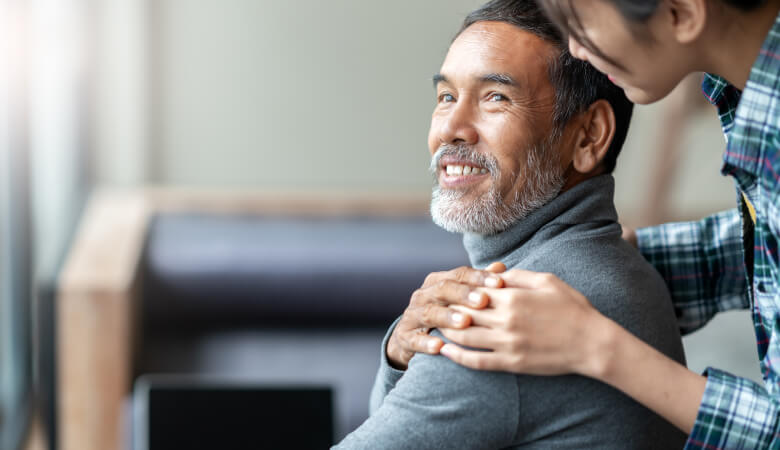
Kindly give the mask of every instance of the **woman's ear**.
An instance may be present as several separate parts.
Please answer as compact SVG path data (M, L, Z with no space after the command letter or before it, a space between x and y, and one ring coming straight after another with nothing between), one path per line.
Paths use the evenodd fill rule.
M689 44L698 39L702 34L706 24L707 16L707 0L668 0L667 5L664 6L664 13L668 21L671 33L680 44Z
M576 143L572 159L573 166L576 171L583 174L588 174L599 167L609 148L615 133L616 122L613 110L608 101L602 99L595 102L584 112L580 122L580 128L577 135Z

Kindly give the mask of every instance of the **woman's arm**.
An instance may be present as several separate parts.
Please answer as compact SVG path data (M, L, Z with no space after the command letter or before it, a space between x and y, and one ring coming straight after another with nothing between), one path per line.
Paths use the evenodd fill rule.
M447 344L440 349L443 355L464 366L481 370L495 370L542 375L575 373L594 378L613 386L660 415L689 435L690 448L773 448L780 433L780 405L764 388L755 383L709 368L706 377L696 374L664 355L597 311L584 296L553 275L514 270L501 275L508 287L503 289L478 289L491 297L490 305L483 310L471 310L457 305L451 308L470 312L473 325L465 330L443 329L442 333L449 339L466 346L492 350L488 352L467 350L453 344Z
M490 305L485 310L474 310L454 305L450 307L470 313L472 326L466 329L445 329L441 332L449 339L469 347L488 349L492 352L466 350L454 344L446 344L439 352L458 363L479 370L495 370L540 375L554 375L575 373L594 378L614 386L656 412L687 433L693 428L706 380L653 348L596 310L584 296L553 275L513 269L501 275L508 287L501 289L478 289L490 298Z

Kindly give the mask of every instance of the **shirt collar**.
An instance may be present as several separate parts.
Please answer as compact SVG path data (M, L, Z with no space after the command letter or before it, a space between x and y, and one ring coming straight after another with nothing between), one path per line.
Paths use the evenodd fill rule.
M755 137L760 135L767 124L776 125L776 111L772 111L769 99L773 92L776 97L780 91L780 76L777 72L780 64L780 15L779 13L762 46L758 57L752 67L744 92L740 91L723 78L713 74L705 74L702 87L705 96L717 109L727 143L727 147L724 154L722 172L725 176L741 170L755 176L760 176L761 168L766 142L762 141L757 146Z

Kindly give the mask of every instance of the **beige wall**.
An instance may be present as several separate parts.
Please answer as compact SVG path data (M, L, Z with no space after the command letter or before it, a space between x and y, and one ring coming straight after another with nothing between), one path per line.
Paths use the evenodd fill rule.
M443 61L449 42L465 15L483 0L403 0L390 3L378 0L292 1L260 0L112 0L100 3L98 25L95 148L96 179L105 184L131 184L145 181L170 185L277 188L337 188L428 192L430 185L426 136L434 99L430 78ZM669 213L675 217L694 217L731 206L734 196L730 181L718 175L723 144L714 110L699 111L684 139L680 172L686 175L672 177L673 189ZM616 171L618 208L624 218L633 223L645 206L652 168L658 156L659 122L665 105L638 106L630 134Z
M326 187L372 189L427 190L430 186L426 140L428 124L435 98L430 78L440 66L449 43L466 13L482 2L478 0L414 0L388 1L344 0L324 1L232 0L161 0L154 3L153 107L152 180L170 184L269 187Z
M719 175L725 142L714 107L703 105L689 120L680 142L680 159L674 175L669 178L671 185L667 216L671 218L692 219L702 217L710 213L734 207L736 196L732 179ZM615 174L617 186L616 191L616 203L622 220L633 225L644 225L642 215L647 205L654 167L661 156L660 142L662 134L669 131L661 119L669 107L669 100L646 106L637 105L626 144L619 158Z

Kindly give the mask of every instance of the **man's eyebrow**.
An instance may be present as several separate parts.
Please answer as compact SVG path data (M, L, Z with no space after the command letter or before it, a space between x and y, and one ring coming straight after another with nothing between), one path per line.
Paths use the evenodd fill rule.
M514 78L507 74L497 73L491 73L480 77L478 81L485 83L495 83L510 86L519 86L519 85ZM448 78L444 75L440 73L436 73L432 78L434 87L437 87L439 83L444 82L449 82Z
M436 73L432 78L433 83L434 87L437 87L439 83L444 82L448 82L448 78L440 73Z
M490 83L496 83L504 85L513 86L518 86L518 83L510 75L498 73L491 73L481 77L479 81Z

